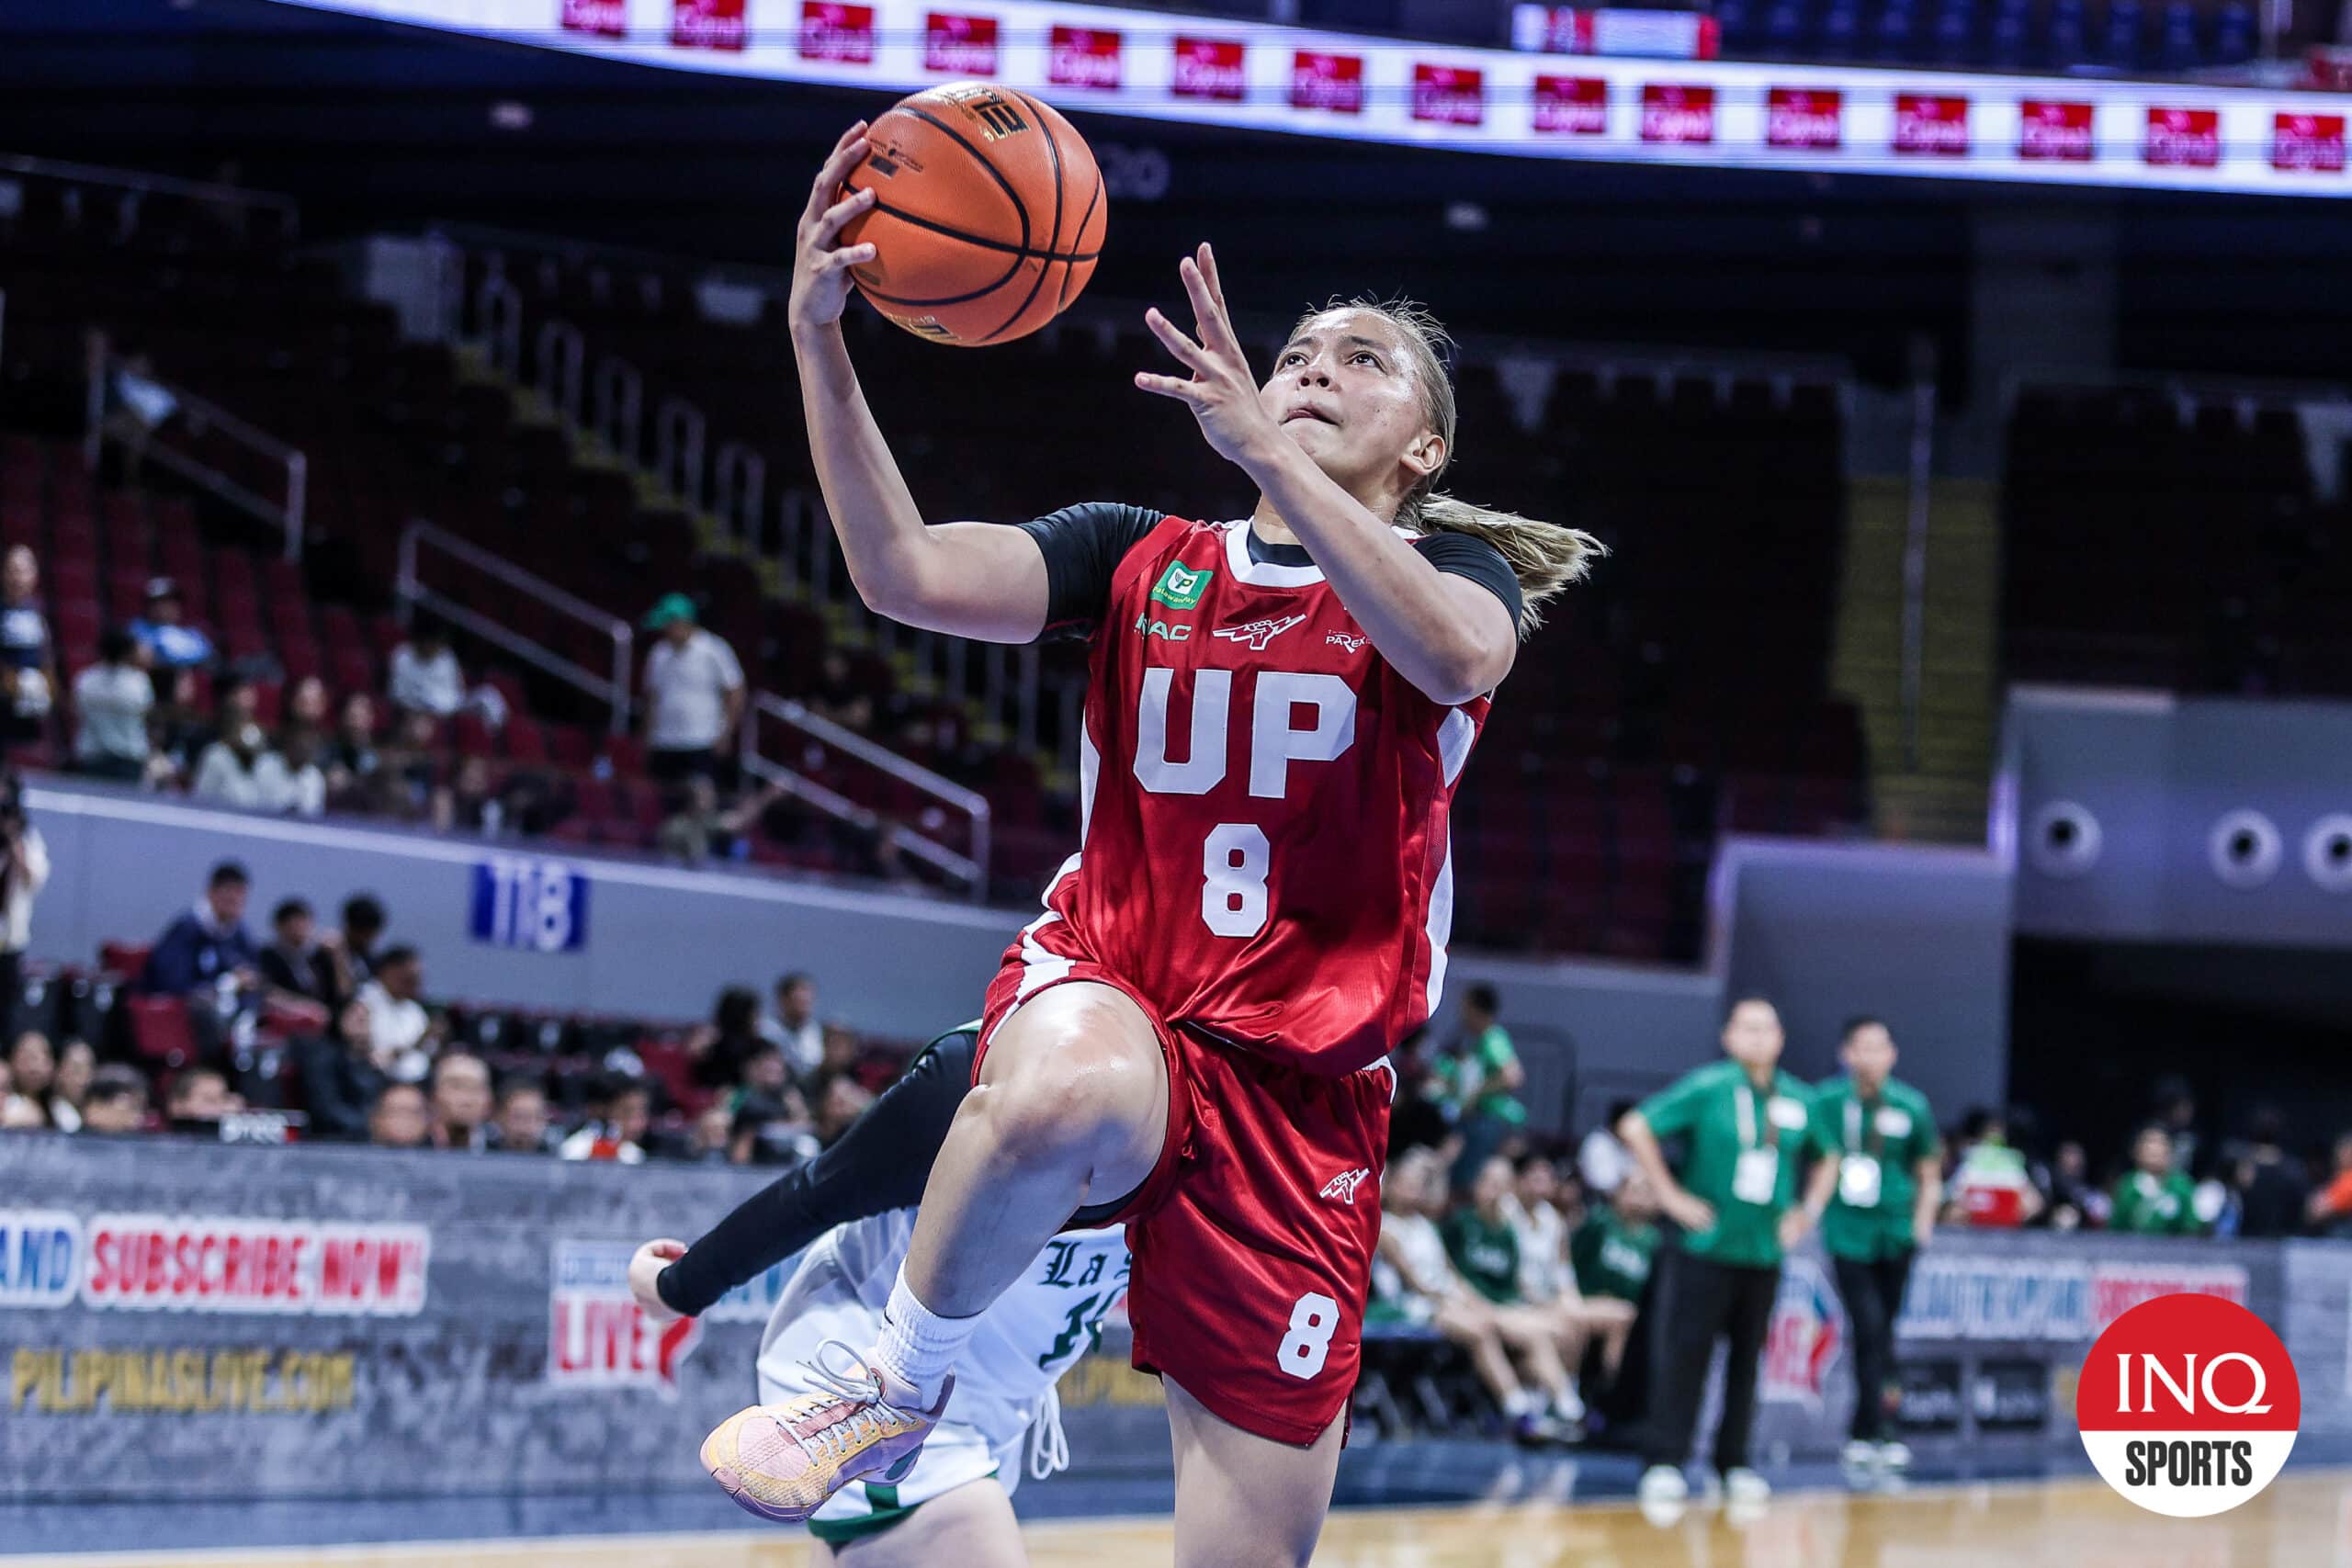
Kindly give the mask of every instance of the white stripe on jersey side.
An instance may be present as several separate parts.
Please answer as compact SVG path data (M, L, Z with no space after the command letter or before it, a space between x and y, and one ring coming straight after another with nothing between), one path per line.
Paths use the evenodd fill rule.
M1016 989L1016 1004L1042 987L1068 976L1074 960L1050 953L1035 941L1036 934L1046 926L1064 918L1049 906L1053 893L1062 881L1078 871L1081 856L1073 853L1062 864L1049 883L1044 897L1049 905L1044 912L1023 930L1021 935L1023 975Z
M1080 840L1081 850L1087 840L1099 773L1099 755L1081 714L1081 724L1080 753L1081 826Z
M1318 566L1296 566L1258 561L1251 558L1248 539L1250 523L1246 519L1217 525L1227 532L1226 549L1228 570L1236 580L1259 587L1301 587L1324 582L1325 577ZM1391 526L1397 536L1409 540L1422 536L1406 528Z
M1424 1018L1434 1016L1442 1001L1447 967L1453 892L1453 879L1449 826L1444 858L1430 893L1426 931L1430 947L1430 971L1426 986ZM1450 789L1459 778L1476 737L1476 726L1465 712L1458 707L1450 710L1440 727L1438 740L1444 782Z

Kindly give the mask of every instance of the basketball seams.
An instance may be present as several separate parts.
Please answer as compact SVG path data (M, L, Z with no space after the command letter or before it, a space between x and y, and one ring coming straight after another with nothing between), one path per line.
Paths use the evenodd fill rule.
M1055 203L1052 227L1049 231L1048 247L1059 244L1060 226L1065 203L1063 163L1057 138L1050 122L1035 100L1018 91L1013 94L1028 106L1048 150L1054 175ZM1027 294L1002 324L978 340L982 344L993 342L1010 331L1031 309L1053 267L1050 259L1041 267ZM1024 211L1024 242L1027 234L1025 208ZM1060 308L1058 299L1056 307L1057 314ZM997 173L991 164L991 173Z
M1082 243L1084 233L1104 193L1103 180L1098 169L1094 191L1073 235L1073 243ZM1067 309L1075 279L1075 264L1080 259L1092 260L1092 255L1081 256L1075 253L1064 262L1064 278L1057 311Z
M877 197L873 211L888 215L899 220L966 243L979 249L1000 252L1024 259L1038 259L1049 261L1095 261L1100 253L1057 253L1027 246L1016 246L966 231L889 205Z
M909 101L900 103L893 112L902 112L931 125L961 146L989 175L1012 204L1021 225L1021 250L1030 250L1031 227L1030 217L1019 193L1001 171L968 138L936 116Z

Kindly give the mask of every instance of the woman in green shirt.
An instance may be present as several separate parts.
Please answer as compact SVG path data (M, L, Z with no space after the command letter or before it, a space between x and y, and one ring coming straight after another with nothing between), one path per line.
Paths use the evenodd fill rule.
M1504 1203L1512 1188L1514 1172L1510 1160L1496 1155L1481 1167L1467 1206L1459 1206L1448 1214L1442 1228L1448 1255L1457 1271L1496 1311L1509 1340L1522 1347L1529 1374L1550 1394L1555 1418L1570 1425L1581 1420L1585 1412L1571 1371L1580 1364L1586 1345L1585 1330L1573 1316L1524 1302L1520 1292L1521 1254Z
M1726 1384L1713 1456L1733 1501L1761 1502L1770 1488L1747 1462L1759 1360L1778 1290L1783 1244L1796 1233L1797 1168L1811 1121L1809 1091L1778 1066L1785 1036L1774 1004L1759 997L1735 1001L1720 1037L1727 1060L1699 1068L1641 1104L1623 1120L1618 1134L1658 1194L1661 1209L1682 1228L1662 1257L1652 1349L1653 1400L1640 1495L1645 1503L1676 1503L1689 1495L1683 1475L1714 1342L1727 1339ZM1668 1167L1658 1140L1680 1136L1686 1145L1679 1171Z
M2113 1188L2109 1229L2115 1233L2151 1235L2201 1235L2209 1227L2195 1213L2192 1187L2188 1178L2172 1168L2172 1138L2163 1126L2150 1123L2138 1134L2133 1145L2133 1169L2123 1176Z

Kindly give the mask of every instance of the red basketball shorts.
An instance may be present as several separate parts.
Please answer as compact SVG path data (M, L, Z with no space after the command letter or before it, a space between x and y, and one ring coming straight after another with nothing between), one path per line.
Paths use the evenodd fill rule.
M1257 1435L1299 1447L1313 1444L1346 1407L1359 1371L1363 1316L1380 1225L1379 1189L1396 1077L1386 1059L1343 1077L1317 1077L1163 1021L1148 1002L1105 967L1081 960L1020 998L1023 967L1016 952L989 988L975 1074L1000 1026L1021 1003L1054 985L1087 980L1126 993L1152 1022L1170 1082L1169 1124L1159 1161L1124 1213L1133 1261L1128 1300L1136 1369L1170 1377L1222 1420Z

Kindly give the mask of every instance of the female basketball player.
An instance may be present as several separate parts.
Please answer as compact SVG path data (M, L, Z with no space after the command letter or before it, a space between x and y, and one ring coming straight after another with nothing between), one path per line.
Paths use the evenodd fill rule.
M800 225L789 314L816 468L854 582L873 610L920 628L1014 643L1065 626L1092 628L1092 673L1080 746L1082 839L989 991L976 1081L938 1157L865 1382L826 1416L842 1439L810 1442L756 1408L722 1425L704 1451L723 1488L774 1511L805 1513L846 1482L896 1465L921 1448L978 1317L1079 1205L1120 1199L1135 1261L1129 1297L1136 1366L1163 1374L1174 1438L1178 1563L1304 1563L1329 1505L1380 1215L1374 1196L1394 1082L1385 1055L1439 1000L1453 896L1446 812L1489 699L1542 602L1584 573L1595 547L1586 536L1436 495L1455 425L1440 328L1416 307L1337 306L1305 317L1260 386L1237 343L1208 246L1179 265L1196 332L1148 311L1148 326L1191 375L1137 373L1138 389L1184 403L1214 454L1247 472L1261 494L1251 518L1219 525L1095 502L1018 526L924 521L863 397L838 325L854 266L875 254L837 237L870 197L831 198L865 152L862 125L846 133L817 179Z

